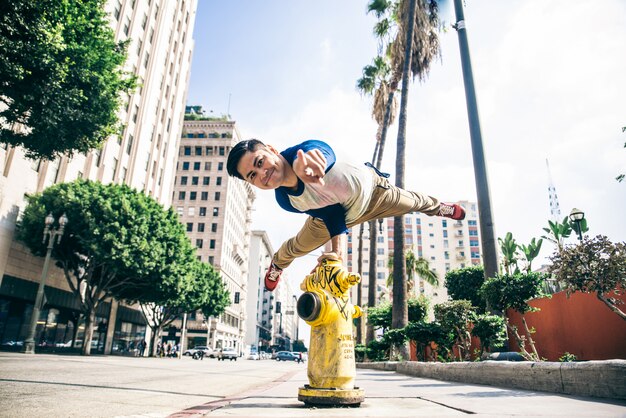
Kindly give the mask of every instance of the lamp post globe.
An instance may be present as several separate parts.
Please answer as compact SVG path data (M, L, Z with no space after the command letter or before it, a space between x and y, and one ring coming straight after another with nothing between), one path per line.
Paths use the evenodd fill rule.
M569 218L572 223L576 226L575 229L578 235L579 240L582 241L582 226L581 224L585 216L584 212L581 210L577 208L573 208L569 215Z

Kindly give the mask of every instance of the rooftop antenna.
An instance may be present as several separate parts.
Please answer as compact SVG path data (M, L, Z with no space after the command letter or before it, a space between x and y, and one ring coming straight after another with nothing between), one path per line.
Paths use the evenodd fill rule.
M231 98L232 94L230 92L229 95L227 111L227 115L229 119L231 119L230 112L230 108Z
M548 183L549 200L551 217L554 222L560 222L561 218L561 213L557 195L555 187L553 183L548 160L546 157L546 163L548 174Z

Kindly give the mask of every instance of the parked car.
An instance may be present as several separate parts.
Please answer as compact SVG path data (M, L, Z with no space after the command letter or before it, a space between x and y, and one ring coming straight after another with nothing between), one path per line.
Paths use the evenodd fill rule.
M188 349L182 354L185 356L191 356L193 357L196 353L200 351L203 352L205 357L215 357L215 354L214 354L212 349L208 347L204 346L196 346L196 347L189 349Z
M218 360L225 360L227 359L231 361L235 360L236 361L238 357L238 354L234 349L230 348L223 348L225 349L220 349L217 355Z
M291 352L287 351L281 351L276 354L276 360L279 361L297 361L299 360L299 356Z

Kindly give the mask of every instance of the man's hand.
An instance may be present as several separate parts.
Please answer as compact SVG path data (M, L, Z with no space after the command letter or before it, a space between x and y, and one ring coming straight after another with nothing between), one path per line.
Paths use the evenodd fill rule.
M293 167L295 174L305 183L318 183L324 186L324 182L323 178L325 174L327 161L321 151L316 148L305 153L304 151L298 150L296 159L294 160Z

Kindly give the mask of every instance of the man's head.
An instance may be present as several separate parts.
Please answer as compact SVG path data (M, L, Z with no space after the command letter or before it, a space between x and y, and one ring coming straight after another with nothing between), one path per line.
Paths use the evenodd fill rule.
M240 179L245 180L243 176L237 171L237 167L241 159L247 152L251 152L255 151L259 147L265 147L264 143L256 139L252 139L248 140L245 140L238 143L230 150L227 160L227 171L229 175Z
M275 189L282 186L292 187L297 183L297 179L291 167L283 157L279 154L277 150L270 145L266 145L260 141L255 139L240 142L233 147L230 152L227 159L227 171L229 175L242 179L261 189ZM289 182L285 181L289 178Z

